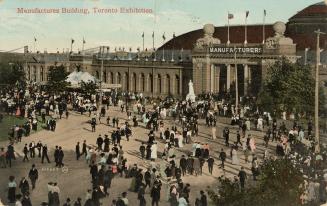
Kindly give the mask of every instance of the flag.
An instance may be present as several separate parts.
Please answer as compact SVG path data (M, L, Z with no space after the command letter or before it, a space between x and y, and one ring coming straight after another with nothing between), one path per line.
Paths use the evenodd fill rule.
M74 39L71 39L71 44L73 44L74 43Z
M34 40L36 43L37 40L34 36Z
M175 38L176 37L174 32L173 34L173 38Z
M154 32L153 30L152 37L153 39L154 37Z
M165 42L166 37L165 36L165 32L162 37Z
M83 39L83 44L87 43L86 42L84 38Z
M234 15L229 13L228 14L228 19L233 19L234 17Z
M249 15L249 11L246 11L246 19Z
M264 16L266 16L266 10L264 10Z
M144 38L144 33L143 31L142 38Z

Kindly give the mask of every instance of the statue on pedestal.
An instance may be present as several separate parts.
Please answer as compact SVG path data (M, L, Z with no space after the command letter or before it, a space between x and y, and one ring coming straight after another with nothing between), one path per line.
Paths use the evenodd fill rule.
M190 80L188 84L189 88L189 91L186 97L187 102L188 101L195 102L195 98L196 98L194 91L193 82Z

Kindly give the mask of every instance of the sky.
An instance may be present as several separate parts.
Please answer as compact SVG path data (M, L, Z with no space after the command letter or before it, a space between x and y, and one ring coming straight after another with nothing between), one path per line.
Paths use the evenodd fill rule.
M174 32L177 36L190 31L202 28L204 24L211 23L217 26L222 26L227 24L227 16L228 12L234 15L234 19L230 20L231 25L240 24L244 24L245 18L245 12L249 10L249 15L247 20L248 24L262 24L263 20L263 9L267 11L266 23L273 23L277 21L287 22L289 18L309 5L319 2L319 0L0 0L0 51L8 51L28 45L30 51L34 51L34 42L36 50L52 52L70 49L71 39L74 39L73 50L77 51L82 49L83 41L83 37L85 41L84 49L97 47L101 45L110 46L110 48L118 47L131 48L134 52L138 47L142 47L142 34L144 31L145 48L152 48L152 36L153 30L155 35L155 47L160 47L163 42L162 36L165 32L166 41L172 38ZM56 14L25 14L17 13L17 8L32 9L37 8L58 9L67 8L89 9L89 14L66 14L62 13ZM153 13L125 14L127 13L103 14L97 14L93 13L94 6L101 9L138 8L152 9Z

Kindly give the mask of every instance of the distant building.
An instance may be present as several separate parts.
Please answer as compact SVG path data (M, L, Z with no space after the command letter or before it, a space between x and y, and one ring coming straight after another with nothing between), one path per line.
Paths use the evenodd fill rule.
M318 29L327 33L327 5L322 2L307 7L290 18L286 25L281 22L265 25L247 25L247 45L244 44L245 36L244 25L230 26L230 44L227 44L227 26L218 27L208 24L202 29L189 32L176 37L167 42L157 50L130 52L120 49L107 48L102 55L97 55L98 51L80 54L28 54L19 58L23 61L28 81L46 82L49 68L56 64L64 65L68 71L81 70L86 71L108 84L120 84L122 90L142 93L147 96L165 96L169 95L180 96L185 96L188 90L188 81L193 80L196 95L205 92L227 92L235 88L236 73L235 64L237 68L238 87L241 96L249 93L256 94L260 88L270 65L284 56L291 60L309 64L315 64L316 35L314 31ZM321 80L327 82L327 35L321 35L320 46L324 50L321 54ZM103 72L100 71L103 58ZM265 38L262 37L264 28ZM0 62L2 54L0 52Z

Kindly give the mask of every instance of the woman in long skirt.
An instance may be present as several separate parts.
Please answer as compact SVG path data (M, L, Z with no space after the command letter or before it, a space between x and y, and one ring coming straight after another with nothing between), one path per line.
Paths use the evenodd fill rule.
M232 150L232 164L237 165L239 165L239 160L238 156L237 151L234 147Z
M17 185L15 181L15 177L14 176L10 176L9 178L8 189L8 199L10 203L14 203L16 199L16 189Z

